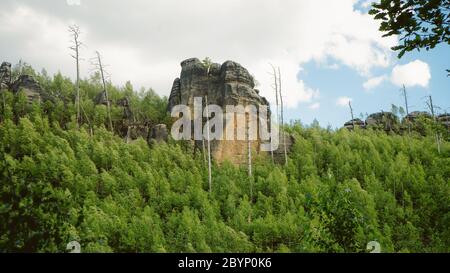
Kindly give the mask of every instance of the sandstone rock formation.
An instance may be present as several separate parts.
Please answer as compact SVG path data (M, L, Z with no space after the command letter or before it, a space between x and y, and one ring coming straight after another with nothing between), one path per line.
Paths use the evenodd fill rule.
M428 112L422 111L416 111L409 113L405 118L405 120L413 122L417 120L419 118L432 119L432 117Z
M159 143L163 142L167 142L168 138L168 130L166 125L164 124L158 124L154 126L153 126L150 132L149 137L149 143L155 142Z
M269 106L268 101L263 97L259 95L259 91L255 89L255 82L253 76L242 66L238 63L231 61L227 61L221 65L216 63L206 64L196 58L192 58L181 62L181 73L180 78L175 79L173 85L169 98L168 111L170 112L174 106L182 104L190 107L192 112L195 97L207 97L209 105L213 104L221 106L224 111L227 105L244 105L242 106L253 105L257 106L262 105ZM247 162L248 150L248 142L245 140L215 140L211 142L211 152L214 159L219 163L228 160L236 164ZM260 141L251 141L251 148L254 154L260 153ZM203 145L202 141L195 141L194 144L197 149L202 149ZM292 140L287 135L287 139Z
M169 99L168 111L171 111L172 107L179 104L192 105L194 97L203 97L208 96L209 104L215 104L220 106L241 104L268 105L267 100L259 95L255 88L254 79L246 69L236 62L228 61L221 65L216 63L211 64L209 67L196 58L184 60L181 64L182 69L180 78L175 79Z
M391 131L395 129L399 124L399 121L397 117L393 113L389 112L379 112L369 115L369 116L366 120L366 126L372 128L378 128L383 129L387 131Z
M358 127L362 129L365 129L366 127L366 122L358 118L355 119L351 120L345 123L344 126L346 128L350 130L352 130L356 127Z
M11 76L11 64L7 62L3 62L0 66L0 89L8 89L11 84L12 79Z
M437 117L438 122L445 126L446 128L450 130L450 114L442 114Z
M28 102L31 103L35 101L39 102L51 99L51 98L44 93L39 83L30 75L20 75L18 79L11 84L10 88L16 95L19 91L23 91L27 98L28 98Z

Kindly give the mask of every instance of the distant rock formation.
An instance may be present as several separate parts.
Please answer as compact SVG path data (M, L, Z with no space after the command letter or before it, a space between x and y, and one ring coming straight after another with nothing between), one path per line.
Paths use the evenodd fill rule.
M450 114L446 113L447 114L442 114L437 117L438 122L445 126L449 131L450 129Z
M16 94L20 91L24 92L30 104L35 101L39 102L52 99L41 87L39 83L35 80L33 76L29 75L21 75L13 82L11 68L11 63L7 62L3 62L0 66L0 89L5 89L10 91Z
M175 105L186 105L193 109L194 99L196 97L208 98L208 104L214 104L220 106L225 110L226 105L244 105L242 106L253 105L257 106L262 105L270 106L268 102L264 97L259 95L259 91L255 89L255 82L253 77L246 68L233 61L227 61L222 64L213 63L208 65L196 58L192 58L181 62L181 72L180 77L174 80L172 89L169 98L168 109L169 113ZM228 160L236 164L247 162L248 149L248 145L247 141L241 140L215 140L211 142L211 149L213 158L219 163ZM251 148L255 153L260 153L260 141L251 141ZM197 149L202 149L203 141L195 141L194 144ZM287 139L291 140L291 138L287 136ZM281 152L279 148L277 152Z
M18 79L11 84L10 89L16 94L20 91L24 92L24 93L27 98L29 103L35 102L39 102L49 100L51 100L51 97L46 94L41 87L39 83L35 80L33 76L29 75L20 75Z
M416 111L409 113L405 118L405 122L406 120L409 121L414 122L419 118L431 119L433 118L432 115L427 112L423 111Z
M351 120L345 123L344 126L346 128L350 130L352 130L356 127L361 129L365 129L366 127L366 122L358 118L355 119Z
M440 115L435 118L429 113L425 111L414 111L405 116L400 122L397 116L392 113L388 112L380 112L369 115L365 122L359 118L346 122L343 127L351 130L355 127L358 127L362 129L370 128L375 129L382 129L388 131L394 131L400 133L407 131L414 131L426 136L425 122L432 122L436 121L444 126L450 130L450 114L444 114Z
M379 113L370 114L366 120L366 126L369 128L378 128L383 129L386 131L392 131L399 125L399 121L397 117L393 113L389 112L377 112Z

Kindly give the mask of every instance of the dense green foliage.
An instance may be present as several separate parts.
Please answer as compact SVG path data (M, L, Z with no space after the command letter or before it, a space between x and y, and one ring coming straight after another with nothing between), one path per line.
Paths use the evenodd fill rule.
M91 120L91 128L85 124L79 131L74 124L73 103L64 101L63 97L72 97L73 83L58 74L52 79L38 75L48 90L62 95L54 102L29 105L23 96L4 92L0 128L0 252L64 252L69 241L79 240L83 252L366 252L367 242L377 240L384 252L450 252L450 145L445 140L441 145L441 154L437 152L433 134L404 136L372 130L330 130L293 124L287 128L296 140L287 166L275 165L265 156L255 159L252 178L247 177L247 170L227 163L213 166L213 193L208 193L207 170L201 154L194 155L188 146L173 142L150 147L142 138L127 145L123 139L105 128L104 106L94 106L88 95L102 89L95 85L95 78L83 81L84 107ZM134 107L140 111L142 118L162 122L166 119L164 100L150 92L138 96L128 83L125 88L111 88L114 97L119 98L125 93L134 98Z

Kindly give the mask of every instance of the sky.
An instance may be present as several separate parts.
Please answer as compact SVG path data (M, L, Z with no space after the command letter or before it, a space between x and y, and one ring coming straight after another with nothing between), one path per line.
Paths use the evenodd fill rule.
M180 75L180 61L193 57L201 59L208 57L219 63L231 60L241 63L258 81L261 94L271 102L276 101L272 87L271 64L281 67L286 120L299 120L308 125L316 118L322 126L341 127L350 117L348 101L352 103L356 117L383 110L389 112L392 104L403 105L400 89L404 84L408 92L410 111L426 110L425 97L432 95L439 112L450 112L450 79L445 71L450 68L450 46L442 45L433 50L407 53L400 61L390 48L398 44L398 37L393 36L384 38L378 30L380 24L367 14L371 1L363 0L203 0L131 0L127 1L111 0L2 0L0 12L0 60L15 63L22 60L30 64L38 71L44 67L49 74L60 72L67 76L75 76L75 67L69 51L70 37L67 30L69 25L76 24L82 29L81 39L83 43L81 69L83 77L88 77L92 70L89 60L97 49L101 53L113 83L122 86L129 80L135 88L153 88L158 94L168 96L174 79Z

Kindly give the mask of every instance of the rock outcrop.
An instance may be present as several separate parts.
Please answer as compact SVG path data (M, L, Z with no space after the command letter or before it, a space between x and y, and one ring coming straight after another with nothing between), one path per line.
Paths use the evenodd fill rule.
M386 131L391 131L395 129L399 124L399 121L397 117L393 113L389 112L377 112L379 113L370 114L366 120L366 126L369 128L378 128L383 129Z
M346 128L350 130L353 130L356 126L356 128L365 129L366 127L366 122L358 118L351 120L345 123L344 126Z
M168 132L167 125L165 124L158 124L154 126L151 128L148 141L151 144L153 142L159 143L163 142L167 142L168 138Z
M450 114L442 114L437 117L438 122L440 123L448 129L450 130Z
M414 122L418 119L420 118L429 119L433 119L432 114L431 116L428 112L422 111L415 111L410 113L405 117L405 121L409 121Z
M227 61L221 65L216 63L210 65L206 65L196 58L192 58L186 60L181 63L182 68L180 78L175 79L169 99L168 109L170 113L173 106L181 104L191 106L195 97L203 97L208 96L208 100L209 104L215 104L220 106L241 104L246 105L268 105L267 100L259 95L257 90L254 89L255 86L253 78L247 70L238 63L231 61Z
M106 91L101 91L103 92L98 93L94 99L95 104L99 105L103 105L107 106L108 105L108 101ZM111 101L110 102L111 104Z
M10 88L16 95L19 91L23 91L28 100L30 104L35 101L39 102L51 99L43 90L40 85L34 78L33 76L29 75L20 75L18 79L11 84Z
M44 100L48 100L52 98L47 95L41 87L39 83L35 80L33 76L29 75L21 75L15 80L12 79L11 63L7 62L3 62L0 66L0 90L7 90L11 91L16 95L19 91L23 91L28 100L30 104L35 101L40 102Z
M0 66L0 89L8 89L11 84L12 79L11 76L11 64L7 62L3 62Z
M205 64L195 57L181 62L181 72L180 77L174 80L172 89L169 98L168 109L169 113L175 105L188 105L193 111L194 101L195 97L207 97L209 106L212 104L220 106L225 110L227 105L244 105L242 106L253 105L257 106L262 105L270 106L268 102L264 97L259 95L259 91L255 89L255 82L253 76L242 66L238 63L231 61L227 61L221 65L216 63ZM248 150L248 142L244 140L215 140L211 142L211 152L214 159L219 163L226 160L236 164L247 162ZM260 141L251 141L251 148L254 153L260 153ZM197 149L202 149L203 145L202 141L193 141L193 143Z

